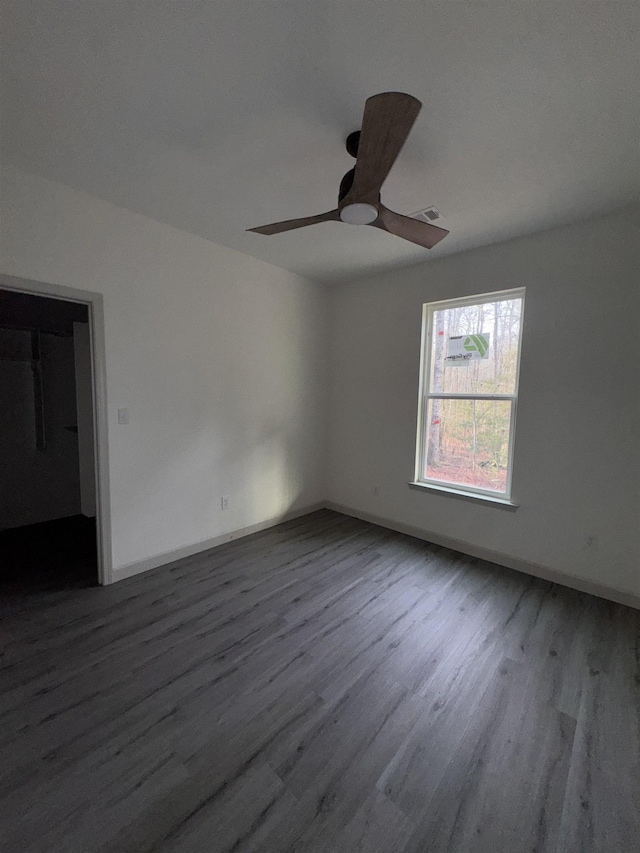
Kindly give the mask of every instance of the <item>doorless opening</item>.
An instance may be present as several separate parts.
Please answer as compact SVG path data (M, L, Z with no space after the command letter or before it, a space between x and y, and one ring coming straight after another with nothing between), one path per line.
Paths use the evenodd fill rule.
M19 582L21 573L52 586L97 582L108 585L111 581L105 382L104 377L104 330L101 294L0 275L0 384L3 400L0 421L0 448L3 472L0 496L0 543L12 559L4 561L9 578Z

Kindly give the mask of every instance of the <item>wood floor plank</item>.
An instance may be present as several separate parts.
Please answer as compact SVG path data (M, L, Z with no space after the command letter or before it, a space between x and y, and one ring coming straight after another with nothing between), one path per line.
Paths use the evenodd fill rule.
M561 829L561 849L572 853L584 850L635 850L638 846L638 817L640 813L640 635L637 618L633 611L620 612L616 606L603 604L595 613L591 610L590 633L581 637L586 659L585 668L587 673L582 691Z
M453 755L476 718L477 711L485 693L493 679L500 663L491 644L486 644L453 669L443 669L432 682L424 698L429 710L407 736L377 781L378 788L410 817L418 822L427 809L450 764Z
M413 823L379 791L374 790L346 824L342 832L328 839L327 852L332 851L371 853L386 853L394 849L401 850L414 832Z
M640 612L591 597L329 511L321 511L105 588L72 586L8 593L0 599L2 634L0 665L0 850L4 853L187 851L286 853L400 853L414 851L577 853L635 852L640 826Z
M469 853L556 850L575 727L575 721L548 705L537 702L527 689L526 670L519 664L504 658L457 749L453 752L445 774L429 803L425 815L405 849L409 853L429 849L447 851L462 850Z

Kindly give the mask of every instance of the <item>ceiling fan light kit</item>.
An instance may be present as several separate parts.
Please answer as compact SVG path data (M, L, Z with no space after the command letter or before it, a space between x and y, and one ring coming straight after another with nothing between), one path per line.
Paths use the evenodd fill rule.
M358 225L370 225L429 249L433 247L449 233L446 229L396 213L385 207L380 201L380 189L396 159L420 111L421 102L406 93L386 92L367 98L361 129L350 134L346 142L347 152L356 158L356 166L342 178L337 209L319 215L269 224L247 230L267 235L271 235L326 221L338 221Z
M355 225L365 225L373 223L378 217L379 213L377 207L371 204L365 203L352 203L345 206L340 209L340 219L344 222Z

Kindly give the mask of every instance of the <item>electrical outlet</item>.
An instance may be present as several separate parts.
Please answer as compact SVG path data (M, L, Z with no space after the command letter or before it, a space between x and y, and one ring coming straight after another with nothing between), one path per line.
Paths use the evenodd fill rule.
M125 425L129 423L129 412L128 408L119 408L117 413L118 415L118 424Z
M228 496L221 496L221 509L224 510L228 509L229 501L229 500Z

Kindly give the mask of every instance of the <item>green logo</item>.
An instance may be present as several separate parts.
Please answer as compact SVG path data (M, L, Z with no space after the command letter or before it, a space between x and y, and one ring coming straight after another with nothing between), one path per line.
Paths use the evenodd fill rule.
M483 335L478 334L468 335L464 343L464 349L470 352L479 352L481 359L488 350L489 344L487 340Z

